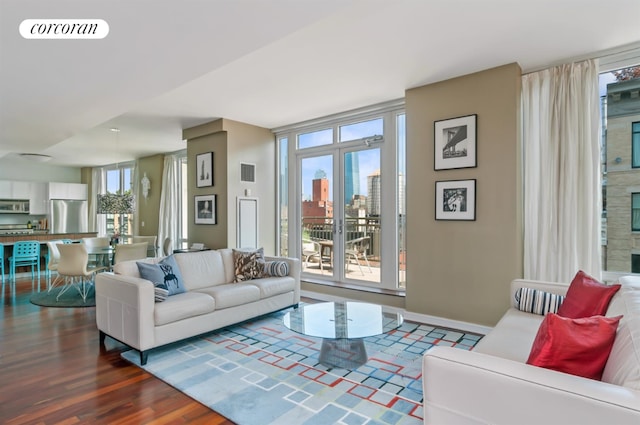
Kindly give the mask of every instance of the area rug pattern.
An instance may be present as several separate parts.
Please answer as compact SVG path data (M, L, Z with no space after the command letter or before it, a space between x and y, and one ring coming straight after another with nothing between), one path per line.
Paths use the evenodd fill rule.
M296 334L282 324L283 311L249 322L245 322L205 336L170 345L150 352L145 370L240 425L292 424L319 425L333 424L356 425L395 424L399 425L422 424L422 387L421 360L425 351L435 345L445 345L470 350L482 336L420 324L406 322L398 329L387 334L364 339L370 361L355 370L328 368L317 362L322 339ZM121 354L126 360L139 365L139 353L132 350Z

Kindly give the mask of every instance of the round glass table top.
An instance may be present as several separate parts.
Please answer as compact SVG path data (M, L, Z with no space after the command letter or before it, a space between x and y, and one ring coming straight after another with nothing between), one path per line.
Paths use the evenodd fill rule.
M382 306L368 303L344 301L345 302L326 302L314 304L305 304L296 309L286 313L283 319L284 325L292 331L309 336L332 339L342 339L361 338L383 334L397 328L403 324L402 314L385 311Z

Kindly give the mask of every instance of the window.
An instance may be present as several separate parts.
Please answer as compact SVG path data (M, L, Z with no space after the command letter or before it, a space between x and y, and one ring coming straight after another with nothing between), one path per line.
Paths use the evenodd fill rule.
M632 264L631 271L633 273L640 273L640 254L632 254L632 261L631 259Z
M376 119L340 126L340 142L343 142L362 139L371 138L374 140L378 137L382 137L383 133L383 118L376 118Z
M120 164L112 168L106 167L106 194L132 195L133 169L133 164ZM105 214L106 224L106 230L108 235L112 235L116 233L120 234L120 237L126 241L133 233L134 214Z
M632 67L604 72L600 73L600 88L602 119L602 153L601 157L602 181L602 266L605 273L604 278L615 278L617 274L629 273L637 269L637 254L632 252L633 247L640 246L640 97L638 93L640 86L640 78L629 77L637 74L628 71L638 67L636 63Z
M278 210L278 215L280 219L278 244L279 246L279 252L281 256L288 256L288 188L289 186L288 181L289 177L288 168L288 137L283 137L278 139L278 150L279 154L278 163L278 197L279 201Z
M303 149L331 144L333 143L333 128L299 134L298 137L298 149Z
M632 168L640 168L640 122L633 122L632 125Z
M275 130L278 150L278 239L280 254L301 258L303 273L308 281L334 282L392 290L404 290L405 286L405 183L404 148L405 128L403 102L395 101Z
M632 223L631 230L634 231L640 231L640 193L633 193L632 196L631 225Z

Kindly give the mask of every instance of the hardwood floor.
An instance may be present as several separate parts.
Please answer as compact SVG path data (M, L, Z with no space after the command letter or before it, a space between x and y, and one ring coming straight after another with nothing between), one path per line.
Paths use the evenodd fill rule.
M137 367L120 358L120 353L128 348L108 337L102 350L99 345L97 329L95 325L95 308L50 308L33 305L29 302L30 295L39 288L28 279L19 280L13 286L6 277L0 298L2 314L0 325L0 423L9 425L22 424L216 424L229 425L233 423ZM42 278L41 289L45 290L46 284Z

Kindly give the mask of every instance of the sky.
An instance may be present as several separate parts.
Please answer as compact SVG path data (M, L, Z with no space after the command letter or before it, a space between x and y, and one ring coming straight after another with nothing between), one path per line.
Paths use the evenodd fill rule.
M323 170L331 182L333 181L332 174L337 164L333 164L333 160L331 154L321 155L302 159L303 200L312 199L312 182L318 170ZM341 126L339 138L340 141L348 141L383 134L383 119L379 118L374 120ZM357 155L359 160L360 182L360 194L367 195L367 176L380 168L380 147L359 151ZM327 129L301 135L299 141L300 147L311 147L333 144L333 129ZM330 186L330 198L335 202L332 189Z

